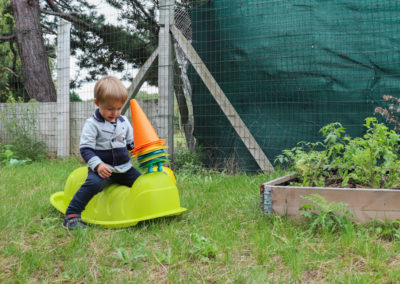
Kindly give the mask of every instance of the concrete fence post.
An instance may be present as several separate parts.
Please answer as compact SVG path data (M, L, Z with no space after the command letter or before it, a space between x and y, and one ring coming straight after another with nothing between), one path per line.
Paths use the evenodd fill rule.
M171 159L174 151L174 132L173 121L174 111L173 88L173 75L172 52L172 40L170 32L170 26L174 24L174 0L160 0L160 16L159 21L160 25L159 36L159 46L158 69L159 104L159 115L158 134L161 139L167 139L168 152Z
M57 36L57 102L57 125L56 129L57 152L57 157L66 157L70 155L70 110L69 93L70 71L70 34L71 24L68 22L60 18L58 23Z

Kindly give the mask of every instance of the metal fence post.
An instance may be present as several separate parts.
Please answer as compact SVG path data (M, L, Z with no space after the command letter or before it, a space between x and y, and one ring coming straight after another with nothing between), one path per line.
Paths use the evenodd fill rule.
M57 36L57 109L57 128L56 132L57 148L57 156L62 157L67 157L70 153L70 116L69 93L70 71L70 32L71 24L68 22L60 18L58 23Z
M160 16L159 21L160 25L159 36L159 47L158 70L159 103L159 117L160 121L158 125L158 132L161 139L167 139L168 151L169 152L171 159L174 151L174 132L173 121L174 111L173 88L172 47L172 41L170 33L170 26L173 25L174 19L174 0L160 0Z

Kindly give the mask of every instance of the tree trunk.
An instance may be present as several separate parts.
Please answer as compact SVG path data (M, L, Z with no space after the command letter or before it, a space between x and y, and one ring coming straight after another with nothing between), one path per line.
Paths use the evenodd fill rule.
M39 14L39 5L38 0L11 0L14 18L16 26L16 34L19 52L21 60L21 64L24 81L24 86L30 98L34 98L38 101L45 102L53 101L54 103L57 99L56 92L52 79L47 56L44 45L41 28Z
M183 78L181 70L179 67L179 63L177 59L178 55L176 53L178 47L174 43L174 48L175 52L173 52L173 69L174 77L173 75L174 81L174 90L176 97L180 114L181 122L183 127L188 149L191 152L193 152L195 148L195 139L193 135L193 122L190 116L189 111L188 105L185 97L183 83Z

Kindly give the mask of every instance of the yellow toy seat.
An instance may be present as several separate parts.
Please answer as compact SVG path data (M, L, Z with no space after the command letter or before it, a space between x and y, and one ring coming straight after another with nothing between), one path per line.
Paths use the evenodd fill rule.
M156 171L141 175L135 182L131 188L117 184L111 184L105 187L103 191L93 197L87 205L81 215L84 222L112 228L134 226L140 221L166 216L178 215L187 209L180 207L180 201L175 179L173 172L166 167L162 167L162 171ZM64 215L69 204L75 193L85 181L88 175L88 167L82 167L73 171L67 179L64 191L55 193L50 197L51 204Z

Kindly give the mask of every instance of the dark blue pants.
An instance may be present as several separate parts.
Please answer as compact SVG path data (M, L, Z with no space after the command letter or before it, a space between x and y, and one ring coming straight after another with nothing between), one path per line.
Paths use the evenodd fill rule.
M130 187L132 186L134 182L141 174L139 171L132 167L131 169L124 173L113 173L110 177L102 179L96 172L93 172L89 167L88 172L88 176L85 182L79 189L75 194L68 207L66 211L66 215L73 214L80 214L84 210L86 206L93 197L93 196L102 191L107 184L112 183L116 183Z

